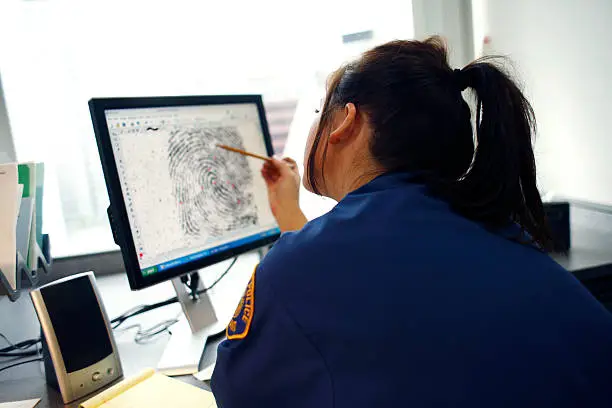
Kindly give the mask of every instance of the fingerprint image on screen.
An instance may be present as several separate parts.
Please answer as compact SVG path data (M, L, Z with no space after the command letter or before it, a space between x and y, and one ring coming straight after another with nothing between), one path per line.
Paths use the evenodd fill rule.
M186 235L193 237L207 236L212 238L221 236L235 230L257 225L258 221L258 210L251 189L253 174L245 156L218 148L218 143L244 149L242 140L236 128L231 126L204 127L192 126L176 126L170 132L168 151L169 174L173 184L173 191L179 210L181 228Z

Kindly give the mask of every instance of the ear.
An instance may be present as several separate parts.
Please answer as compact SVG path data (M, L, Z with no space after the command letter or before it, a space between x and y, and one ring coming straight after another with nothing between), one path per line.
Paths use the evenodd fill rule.
M328 140L330 144L336 144L341 143L347 140L354 134L355 126L357 123L357 113L355 105L352 103L347 103L344 108L343 117L342 123L338 126L331 132Z

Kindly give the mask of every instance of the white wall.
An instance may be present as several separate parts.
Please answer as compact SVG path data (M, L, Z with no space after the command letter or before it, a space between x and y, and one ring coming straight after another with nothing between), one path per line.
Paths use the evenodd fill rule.
M3 91L1 77L0 80L0 163L10 162L15 161L15 151L8 117L4 95Z
M604 204L612 204L612 14L612 0L488 0L479 2L487 21L474 22L492 39L485 52L508 54L514 61L526 85L526 90L532 101L539 124L539 132L536 148L542 190L557 194Z
M5 97L1 79L2 75L0 73L0 163L10 162L15 161L15 149L8 117ZM7 1L0 1L0 66L2 65L2 51L4 48L3 44L8 38L4 29L5 26L4 21L1 17L6 15L7 5Z
M412 0L415 39L423 39L432 35L441 35L447 40L449 49L449 61L451 66L459 68L473 60L474 56L472 33L472 23L471 0Z

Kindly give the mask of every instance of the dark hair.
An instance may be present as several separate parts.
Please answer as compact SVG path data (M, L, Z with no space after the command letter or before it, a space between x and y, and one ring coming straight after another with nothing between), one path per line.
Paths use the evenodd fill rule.
M317 131L307 164L307 178L314 192L320 194L320 183L324 183L324 168L316 175L315 158L321 139L334 111L350 102L366 114L373 131L370 147L372 156L385 171L403 171L416 173L422 176L431 193L447 201L455 211L490 228L504 227L509 221L517 222L543 250L550 248L550 239L540 195L537 189L532 137L535 132L535 119L532 107L517 86L497 63L499 57L482 58L471 63L461 70L454 70L448 65L446 44L437 36L423 41L393 41L367 51L358 59L342 67L331 76ZM471 110L461 92L470 87L475 97L475 131L473 131ZM324 167L327 143L322 153Z

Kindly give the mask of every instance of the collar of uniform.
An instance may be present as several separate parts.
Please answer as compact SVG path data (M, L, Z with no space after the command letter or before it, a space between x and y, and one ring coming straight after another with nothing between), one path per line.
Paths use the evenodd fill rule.
M412 185L424 184L423 178L418 173L400 172L387 172L377 177L368 183L348 194L346 198L364 194ZM515 222L508 221L506 226L495 228L488 228L482 225L493 233L508 239L525 244L536 249L541 250L540 246L533 242L530 235Z
M378 176L368 183L348 194L350 196L385 190L402 186L403 185L418 183L419 179L417 175L413 173L403 172L388 172Z
M418 173L400 172L387 172L377 177L368 183L348 194L347 197L350 197L380 191L411 185L415 185L424 184L423 178ZM533 242L530 235L515 222L508 221L506 226L495 228L488 228L482 225L490 231L505 238L525 244L539 250L542 250L539 245Z

